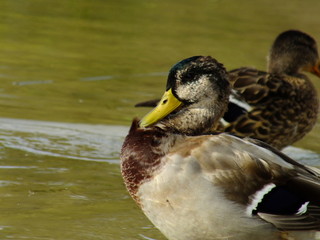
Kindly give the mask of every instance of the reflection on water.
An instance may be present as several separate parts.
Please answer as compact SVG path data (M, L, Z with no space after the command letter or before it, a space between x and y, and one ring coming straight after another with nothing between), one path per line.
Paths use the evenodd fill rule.
M95 161L103 161L111 163L118 163L119 155L119 151L123 137L128 131L128 127L123 127L96 125L73 124L33 121L27 121L15 119L0 119L0 140L5 148L16 150L20 150L25 152L39 155L50 156L72 159Z
M318 10L320 6L320 0L301 1L293 0L279 4L278 0L260 1L258 5L253 1L235 1L207 0L196 2L189 0L182 1L154 0L90 1L14 0L1 0L0 5L0 121L0 239L151 239L164 240L163 236L146 219L127 194L120 175L118 161L121 144L133 117L141 116L148 110L132 108L136 102L159 97L163 91L168 69L179 60L195 55L212 55L225 64L228 69L251 65L265 70L265 57L274 38L281 31L294 28L308 32L320 42ZM320 124L318 124L306 138L295 145L312 151L294 148L284 150L298 160L319 167ZM314 84L320 89L320 81L311 75ZM20 119L33 119L28 121Z

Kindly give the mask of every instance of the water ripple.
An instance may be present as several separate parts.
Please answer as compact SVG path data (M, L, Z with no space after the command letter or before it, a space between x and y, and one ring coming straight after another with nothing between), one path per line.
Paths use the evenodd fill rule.
M14 119L0 118L0 144L5 148L15 149L38 155L42 155L79 160L96 161L103 161L111 163L119 163L119 154L124 137L128 131L128 127L116 126L81 124L61 123Z
M128 131L128 127L119 126L78 124L36 121L4 118L0 118L0 148L6 148L15 149L29 153L54 157L90 161L99 161L118 164L120 151L123 140ZM311 151L293 147L284 148L285 153L294 159L307 165L319 166L319 161L320 155Z

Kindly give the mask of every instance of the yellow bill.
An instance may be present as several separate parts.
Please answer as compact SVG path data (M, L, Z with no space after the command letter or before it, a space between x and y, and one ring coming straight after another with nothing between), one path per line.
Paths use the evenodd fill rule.
M140 122L140 127L147 127L159 121L165 117L179 107L182 103L182 102L175 97L172 93L172 89L169 89L169 90L165 92L157 106L150 112L145 116L144 116Z

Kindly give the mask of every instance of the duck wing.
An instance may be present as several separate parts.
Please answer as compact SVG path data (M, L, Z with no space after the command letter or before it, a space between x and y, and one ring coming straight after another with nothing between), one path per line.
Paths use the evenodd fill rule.
M174 153L190 157L196 157L201 167L203 176L219 189L223 192L225 198L218 201L226 200L241 205L249 216L257 216L266 221L272 224L281 230L320 230L320 183L319 172L301 164L296 162L279 151L262 142L259 146L260 141L247 139L243 139L224 133L219 135L194 137L193 142L199 141L197 148L187 141L188 149L188 154L179 149Z

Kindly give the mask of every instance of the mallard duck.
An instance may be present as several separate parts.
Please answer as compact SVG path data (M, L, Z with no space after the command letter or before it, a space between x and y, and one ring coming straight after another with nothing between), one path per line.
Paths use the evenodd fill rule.
M268 71L266 72L251 68L245 67L233 70L229 72L229 78L232 89L228 110L222 118L219 126L219 130L233 133L243 137L247 136L264 141L276 148L281 149L303 138L313 127L317 120L319 104L316 90L309 78L301 72L305 71L310 72L320 77L320 62L317 49L316 41L309 35L300 31L290 30L282 33L277 37L271 48L268 60ZM139 106L154 106L158 100L151 101L137 104Z
M320 230L320 182L318 170L301 164L261 141L248 138L240 138L228 133L207 134L223 115L227 107L230 90L230 86L224 66L211 57L195 56L177 63L169 72L166 90L157 107L140 120L134 119L121 151L121 170L124 181L129 193L152 223L170 240L207 240L218 239L239 240L312 239L315 230Z

